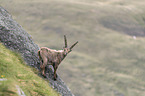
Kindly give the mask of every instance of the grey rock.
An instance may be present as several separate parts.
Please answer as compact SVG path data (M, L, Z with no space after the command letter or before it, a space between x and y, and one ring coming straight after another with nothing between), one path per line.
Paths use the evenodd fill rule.
M37 54L38 49L39 51L39 46L33 42L32 38L17 22L13 20L11 15L2 7L0 5L0 42L2 42L5 46L13 51L20 53L26 63L27 64L38 69L40 69L39 64L40 66L40 63ZM48 79L51 86L56 90L63 96L74 96L71 92L70 90L61 79L58 75L58 77L56 81L53 80L53 73L51 69L47 67L46 73L47 73L46 79ZM39 75L42 77L44 77L40 75L42 74Z

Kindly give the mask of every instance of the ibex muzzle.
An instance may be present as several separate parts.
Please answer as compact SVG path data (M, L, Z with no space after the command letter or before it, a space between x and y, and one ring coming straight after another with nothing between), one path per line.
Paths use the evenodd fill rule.
M71 52L73 47L78 43L78 41L73 44L69 49L67 45L67 40L65 35L64 34L64 38L65 48L64 46L63 50L55 50L45 47L41 47L39 51L38 49L38 54L40 61L40 66L42 73L43 76L46 76L45 71L46 64L47 65L52 65L54 69L54 80L56 80L56 71L58 67L58 66L61 62L67 55L67 54Z

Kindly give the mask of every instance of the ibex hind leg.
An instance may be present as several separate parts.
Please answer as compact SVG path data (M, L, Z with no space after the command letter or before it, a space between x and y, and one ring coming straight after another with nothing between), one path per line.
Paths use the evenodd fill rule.
M46 77L45 69L47 64L47 59L43 59L43 63L41 67L42 73L43 76Z
M43 68L43 60L40 60L40 67L42 71Z
M42 67L43 61L40 55L40 50L38 50L38 54L40 62L40 67L42 70Z

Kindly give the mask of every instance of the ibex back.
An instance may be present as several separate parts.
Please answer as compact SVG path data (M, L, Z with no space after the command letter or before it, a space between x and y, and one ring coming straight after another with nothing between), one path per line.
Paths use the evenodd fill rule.
M39 51L38 49L38 54L40 61L40 66L42 73L43 76L46 76L45 71L46 64L47 65L52 65L54 69L54 80L56 80L56 71L58 67L58 66L61 62L67 55L67 54L71 52L73 47L78 43L78 41L75 43L69 48L67 46L67 40L65 34L64 36L65 48L64 46L63 50L57 50L59 51L55 50L45 47L41 47Z

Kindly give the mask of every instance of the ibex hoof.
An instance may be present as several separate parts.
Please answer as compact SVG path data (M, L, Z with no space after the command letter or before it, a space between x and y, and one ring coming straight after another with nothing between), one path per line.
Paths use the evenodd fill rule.
M44 74L41 75L45 78L46 78L46 75Z
M58 78L54 78L54 81L58 80L56 79Z
M54 75L54 79L56 82L58 75L57 77L57 73L55 77Z
M42 77L46 78L48 77L44 76Z

